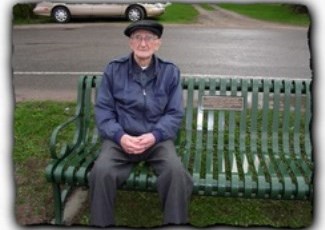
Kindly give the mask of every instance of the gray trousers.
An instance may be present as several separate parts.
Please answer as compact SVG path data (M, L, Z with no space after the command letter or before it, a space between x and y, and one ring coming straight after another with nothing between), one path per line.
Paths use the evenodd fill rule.
M101 152L90 173L89 181L90 191L90 224L96 226L102 227L115 225L114 216L114 207L117 188L125 182L129 176L134 165L141 161L146 161L151 165L157 178L157 189L162 204L164 215L164 224L183 224L188 223L188 206L193 186L193 182L190 175L183 166L179 158L176 154L174 143L171 141L160 142L142 154L138 155L131 155L124 153L122 149L114 142L108 140L103 143Z

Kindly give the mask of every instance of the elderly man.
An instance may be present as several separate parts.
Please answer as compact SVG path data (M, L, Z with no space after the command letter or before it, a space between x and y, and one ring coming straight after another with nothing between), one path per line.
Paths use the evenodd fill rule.
M161 38L163 31L163 26L155 21L142 20L131 24L125 29L124 33L129 39L129 45L132 51L130 55L113 61L108 64L104 72L95 107L96 123L103 142L101 153L96 161L90 174L91 225L104 227L114 225L114 207L117 188L125 182L129 176L134 165L142 161L149 163L157 177L157 187L164 214L164 224L184 224L188 222L188 205L190 196L192 192L193 183L190 174L186 171L177 155L173 141L175 138L183 116L182 94L180 74L178 67L171 63L160 59L155 54L161 44Z

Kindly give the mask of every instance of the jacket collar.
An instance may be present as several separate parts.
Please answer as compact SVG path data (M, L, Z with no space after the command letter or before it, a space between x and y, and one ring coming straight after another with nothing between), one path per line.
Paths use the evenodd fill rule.
M129 73L132 77L134 73L133 62L134 62L133 55L133 51L128 57L129 61L128 59L128 65ZM157 76L158 76L159 68L160 70L159 64L159 60L157 56L155 55L153 55L153 59L152 60L154 64L154 75Z

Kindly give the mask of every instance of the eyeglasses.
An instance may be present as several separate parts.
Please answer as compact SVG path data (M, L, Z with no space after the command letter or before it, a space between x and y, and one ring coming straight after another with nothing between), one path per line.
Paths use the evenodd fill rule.
M139 34L134 34L136 35L132 35L131 38L133 40L139 43L143 40L147 43L153 42L153 41L158 39L158 37L154 35L148 35L142 36Z

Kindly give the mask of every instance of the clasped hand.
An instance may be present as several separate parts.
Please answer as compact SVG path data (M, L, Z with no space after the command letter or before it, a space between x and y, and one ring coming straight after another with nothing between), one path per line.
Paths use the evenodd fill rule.
M153 134L151 133L147 133L140 136L133 136L126 134L123 135L120 142L121 144L121 146L126 153L131 154L141 154L155 144L156 140Z

